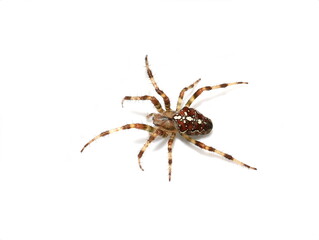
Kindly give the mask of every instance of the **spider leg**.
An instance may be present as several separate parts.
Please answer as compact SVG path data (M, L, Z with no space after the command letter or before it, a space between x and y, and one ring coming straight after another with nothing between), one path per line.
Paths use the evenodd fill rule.
M140 151L138 155L138 162L139 166L143 172L145 170L142 168L140 159L141 159L143 155L147 148L150 144L157 136L161 136L165 137L168 135L165 132L157 128L154 132L151 133L149 138L144 145Z
M253 167L250 166L234 158L230 155L221 151L218 150L212 147L208 146L203 143L192 138L185 134L181 134L186 140L201 148L209 151L214 152L238 164L248 168L250 169L257 170L257 168Z
M81 151L81 152L90 144L94 141L98 139L99 138L112 133L122 130L130 129L132 128L144 130L152 133L153 132L156 130L154 127L144 124L140 124L139 123L135 124L129 124L113 129L106 131L103 132L98 135L92 139L87 143L84 146Z
M151 134L149 138L144 145L140 151L138 155L138 163L141 170L144 171L144 170L141 164L141 159L145 151L149 145L158 135L158 134L156 131L152 133Z
M146 96L125 96L123 100L122 101L122 108L123 106L123 102L126 100L150 100L153 104L159 113L165 112L164 111L160 103L154 96L150 96L144 95Z
M242 84L248 84L248 82L235 82L231 83L226 83L214 86L208 86L198 89L192 96L185 105L185 107L190 107L190 106L193 102L201 93L205 91L209 91L214 89L223 88L233 85Z
M154 116L154 113L151 113L147 115L146 118L148 119Z
M175 133L171 134L171 135L168 142L168 158L169 172L168 177L169 175L169 181L171 181L172 164L172 147L174 140L176 136L176 133Z
M198 79L198 80L194 82L194 83L189 86L182 89L179 95L178 101L177 104L176 111L179 111L181 108L183 98L186 91L194 87L195 87L195 85L202 79Z
M163 91L159 89L155 81L151 70L149 66L148 60L148 56L146 54L145 61L146 66L147 70L147 73L157 93L163 98L165 105L166 110L171 110L170 107L170 101L168 97Z

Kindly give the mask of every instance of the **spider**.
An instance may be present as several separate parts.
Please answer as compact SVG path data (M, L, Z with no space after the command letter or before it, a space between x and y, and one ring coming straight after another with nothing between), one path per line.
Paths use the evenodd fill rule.
M159 101L153 96L143 95L145 96L125 96L122 102L122 107L125 100L147 100L151 101L157 110L158 113L152 113L146 116L148 118L152 118L154 126L139 123L131 124L127 124L123 126L102 132L84 145L81 152L90 144L99 138L121 130L131 129L133 128L147 131L151 134L148 139L138 154L138 163L141 170L144 171L144 170L141 164L141 159L145 151L152 141L158 136L165 137L169 137L168 144L168 175L169 181L171 181L172 165L172 146L177 133L178 133L185 139L198 147L218 154L231 161L250 169L258 170L236 159L230 155L205 144L192 138L191 136L204 135L210 133L213 127L212 121L195 109L190 107L194 100L205 91L209 91L214 89L223 88L234 85L241 84L248 84L248 82L240 82L226 83L214 86L208 86L198 89L190 98L182 108L183 97L186 91L195 87L195 85L202 79L199 79L189 86L182 89L179 95L176 110L172 110L170 100L166 94L160 89L155 81L148 62L148 57L146 54L145 63L148 76L155 90L163 99L165 106L165 111L162 107Z

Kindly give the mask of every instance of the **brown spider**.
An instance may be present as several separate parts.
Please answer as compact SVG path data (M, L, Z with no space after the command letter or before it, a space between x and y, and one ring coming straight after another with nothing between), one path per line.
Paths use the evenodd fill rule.
M137 123L135 124L128 124L111 130L105 131L101 133L85 144L81 151L81 152L92 142L99 138L117 131L129 129L133 128L143 130L150 132L150 136L149 138L140 151L138 155L138 161L139 167L143 170L140 159L151 142L158 136L169 137L168 144L168 171L169 181L171 180L172 160L172 145L177 133L179 133L183 138L201 148L218 154L236 163L251 169L258 170L234 158L230 155L207 145L190 137L190 135L203 135L211 132L213 125L211 120L193 108L189 108L193 102L202 92L220 88L224 88L232 85L241 84L249 84L246 82L240 82L226 83L214 86L208 86L198 89L187 102L182 109L182 102L185 92L195 86L200 80L199 79L189 86L182 89L179 95L176 111L171 110L170 105L170 101L167 95L163 91L159 89L153 77L152 71L149 67L148 59L146 54L145 62L148 75L157 93L163 98L165 105L165 111L162 107L159 101L153 96L127 96L123 98L122 105L125 100L150 100L156 108L159 113L152 113L147 116L147 118L152 117L155 127L149 125Z

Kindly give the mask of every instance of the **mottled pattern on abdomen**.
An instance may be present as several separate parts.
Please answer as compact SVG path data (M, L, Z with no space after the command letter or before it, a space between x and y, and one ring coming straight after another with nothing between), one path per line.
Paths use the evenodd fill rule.
M184 107L172 117L179 131L188 135L202 135L207 134L212 131L213 124L212 126L212 121L196 110L192 108Z

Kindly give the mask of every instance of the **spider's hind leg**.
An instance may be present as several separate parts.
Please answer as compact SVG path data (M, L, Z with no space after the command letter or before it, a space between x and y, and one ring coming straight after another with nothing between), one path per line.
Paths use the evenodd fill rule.
M186 140L201 148L209 151L214 152L228 159L229 160L233 161L233 162L243 166L250 169L257 170L257 168L253 167L250 166L236 159L230 155L221 151L218 150L212 147L208 146L203 143L192 138L185 134L181 134Z
M192 88L196 87L194 86L202 79L198 79L198 80L194 82L194 83L189 86L182 89L179 96L177 104L176 111L179 111L181 108L183 99L185 92Z
M190 106L193 102L202 92L220 88L225 88L229 86L240 84L248 84L248 82L235 82L231 83L227 83L221 84L214 86L209 86L203 87L197 90L191 97L185 105L186 107L190 107Z

